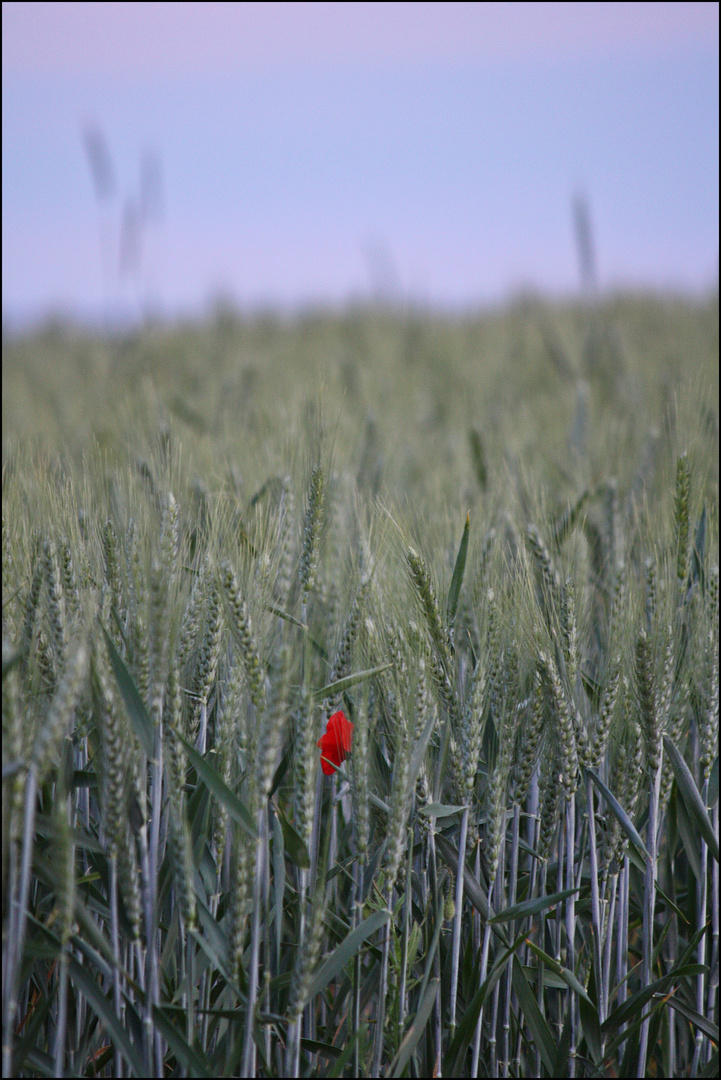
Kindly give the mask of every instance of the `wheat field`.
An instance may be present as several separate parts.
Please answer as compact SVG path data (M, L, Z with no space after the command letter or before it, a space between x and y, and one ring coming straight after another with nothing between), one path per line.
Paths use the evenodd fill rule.
M103 336L54 325L3 346L3 1076L709 1076L718 1074L719 817L718 812L718 294L703 302L617 295L594 306L521 298L501 311L467 316L359 309L333 315L239 317L223 309L207 322Z

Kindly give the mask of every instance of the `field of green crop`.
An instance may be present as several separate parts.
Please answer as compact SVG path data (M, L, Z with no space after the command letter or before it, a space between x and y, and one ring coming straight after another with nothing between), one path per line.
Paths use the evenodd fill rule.
M359 309L336 315L238 317L222 309L208 322L102 337L55 326L3 343L3 1076L710 1076L718 1074L719 866L718 745L718 294L703 302L621 295L594 306L522 298L502 310L464 317Z

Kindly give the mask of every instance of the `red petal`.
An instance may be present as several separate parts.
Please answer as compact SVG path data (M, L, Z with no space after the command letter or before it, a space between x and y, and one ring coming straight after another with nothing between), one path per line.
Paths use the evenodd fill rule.
M338 711L329 718L326 731L317 744L322 752L321 764L324 774L330 775L335 771L333 766L342 764L351 747L353 724L347 719L342 711Z

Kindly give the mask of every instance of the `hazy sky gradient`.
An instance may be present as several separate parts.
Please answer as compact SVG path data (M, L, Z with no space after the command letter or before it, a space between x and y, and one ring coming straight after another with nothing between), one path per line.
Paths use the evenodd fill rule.
M718 4L654 4L3 4L3 319L12 320L59 310L85 315L199 312L221 294L244 306L343 302L375 296L447 306L489 304L529 288L557 295L577 291L579 276L571 219L571 196L584 191L590 206L600 285L705 290L718 281ZM98 203L82 135L88 124L107 141L115 182L113 197ZM142 161L156 182L145 219L141 220Z

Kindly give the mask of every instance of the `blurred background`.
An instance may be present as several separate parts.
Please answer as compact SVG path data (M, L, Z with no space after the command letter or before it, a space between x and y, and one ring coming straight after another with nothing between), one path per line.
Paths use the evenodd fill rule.
M3 327L7 331L58 315L97 325L202 315L224 304L245 312L341 306L358 301L459 311L492 306L529 291L552 298L626 288L705 296L718 285L719 53L717 3L447 4L3 3Z

